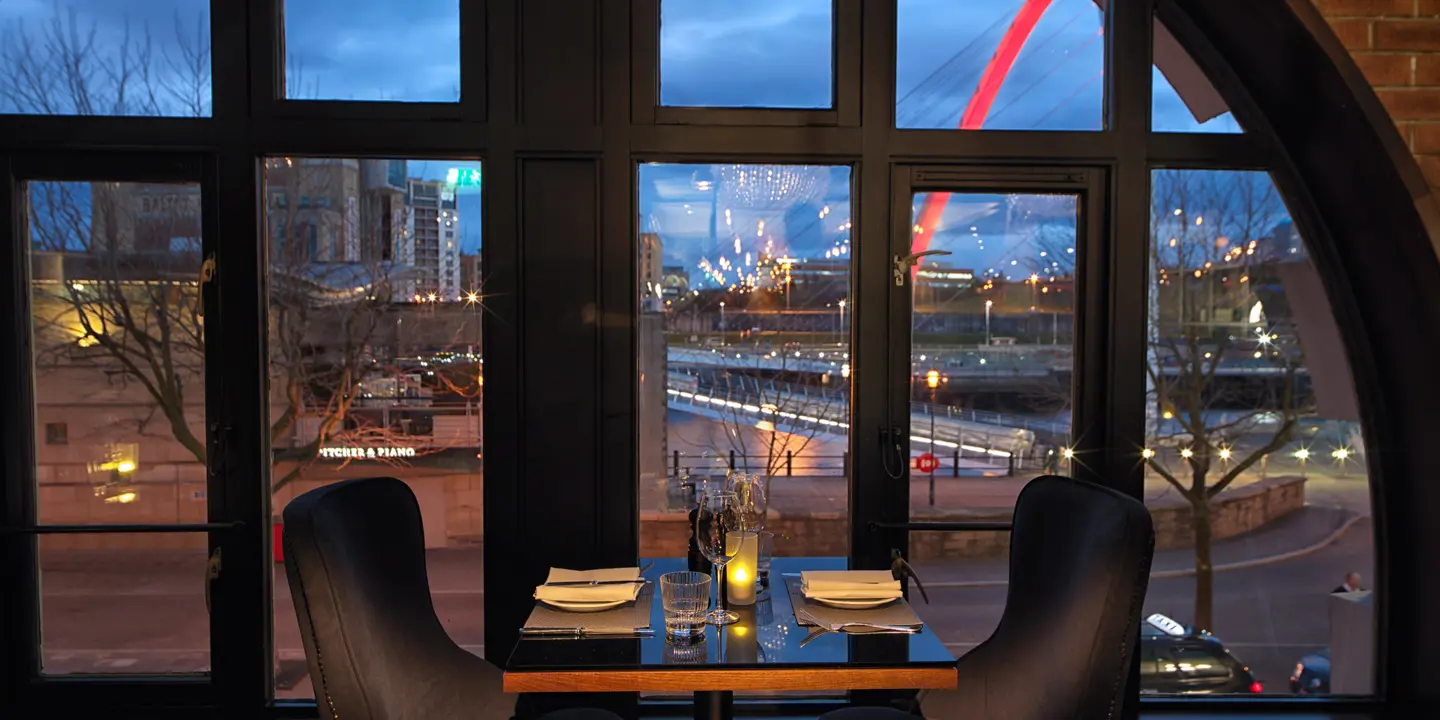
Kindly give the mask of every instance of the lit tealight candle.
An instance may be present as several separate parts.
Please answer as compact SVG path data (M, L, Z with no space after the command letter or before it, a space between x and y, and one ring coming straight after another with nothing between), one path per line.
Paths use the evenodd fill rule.
M739 543L738 551L726 566L727 582L727 599L731 605L753 605L756 600L756 587L758 567L758 547L757 534L752 531L738 531L727 534L727 551L735 549L735 544Z

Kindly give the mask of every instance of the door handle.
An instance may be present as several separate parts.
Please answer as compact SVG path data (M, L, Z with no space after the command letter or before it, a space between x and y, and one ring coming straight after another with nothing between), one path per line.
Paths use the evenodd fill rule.
M207 562L205 582L204 586L205 592L205 602L208 615L211 613L212 583L220 577L222 566L222 555L221 548L217 547L212 552Z

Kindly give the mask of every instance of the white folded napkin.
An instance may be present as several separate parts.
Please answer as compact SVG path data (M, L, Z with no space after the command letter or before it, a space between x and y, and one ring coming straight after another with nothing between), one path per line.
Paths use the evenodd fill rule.
M801 573L802 587L802 594L807 598L840 599L875 599L898 598L903 596L901 583L894 579L889 571L807 571Z
M554 586L549 584L559 582L637 580L640 574L638 567L578 571L558 568L551 569L545 585L537 586L535 593L536 599L544 601L577 602L599 602L632 601L637 597L642 587L642 583L598 585L578 585Z

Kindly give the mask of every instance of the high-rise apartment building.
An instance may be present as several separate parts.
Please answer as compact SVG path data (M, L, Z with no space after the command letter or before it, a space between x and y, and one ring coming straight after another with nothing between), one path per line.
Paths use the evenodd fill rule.
M426 300L433 293L440 300L454 300L462 297L460 255L460 220L454 187L444 181L412 179L408 181L406 198L414 228L413 235L415 294Z

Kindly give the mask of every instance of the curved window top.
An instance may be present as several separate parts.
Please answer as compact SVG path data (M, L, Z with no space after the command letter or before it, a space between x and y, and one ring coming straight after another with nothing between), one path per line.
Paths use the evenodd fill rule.
M976 3L958 3L948 0L900 0L898 7L896 125L902 129L1098 130L1103 128L1104 13L1094 0L992 0Z

